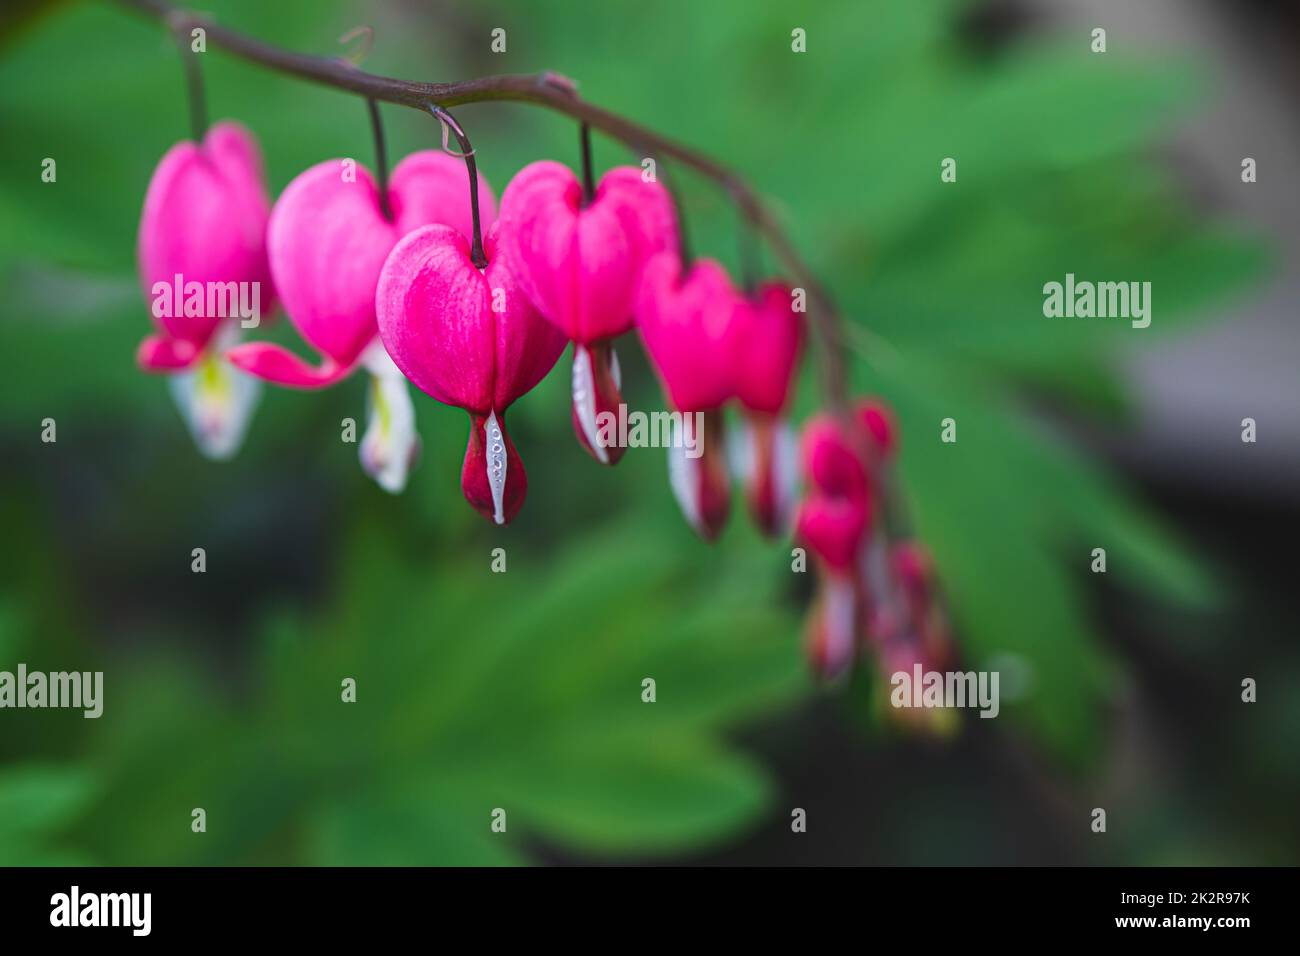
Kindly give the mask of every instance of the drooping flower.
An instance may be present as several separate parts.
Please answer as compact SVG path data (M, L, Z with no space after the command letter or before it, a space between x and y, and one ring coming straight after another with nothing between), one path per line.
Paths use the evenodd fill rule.
M759 529L771 537L788 528L795 505L798 466L795 437L784 416L802 349L804 328L800 314L794 310L791 289L783 283L763 283L736 313L731 336L736 397L746 412L746 422L739 434L736 456L751 514Z
M379 271L400 238L417 228L438 222L468 235L471 219L464 165L444 153L425 151L409 155L394 168L387 192L388 216L370 171L351 160L329 160L307 169L290 183L272 209L268 233L270 266L289 317L304 339L322 355L319 365L311 365L280 345L263 342L245 344L229 352L230 361L262 379L292 388L313 389L334 385L362 366L372 375L369 426L360 448L362 465L386 490L401 491L418 444L408 390L379 342L375 302ZM495 207L490 188L480 175L477 184L480 214L490 224Z
M603 441L596 422L601 413L618 414L621 382L613 339L631 329L637 292L645 263L656 253L677 248L676 219L670 196L656 181L644 181L640 169L625 167L612 168L602 177L590 202L584 203L583 187L569 168L553 161L538 161L520 171L502 193L500 242L521 287L541 314L559 328L574 343L572 383L574 429L583 446L602 464L616 464L625 449Z
M669 447L670 482L679 504L690 525L707 541L715 538L728 519L730 491L724 444L722 406L734 395L732 337L737 317L747 306L718 262L706 259L696 260L684 276L678 254L667 251L652 258L645 267L637 308L639 330L644 346L656 368L672 409L682 414L683 441L674 440Z
M376 300L380 334L395 363L416 386L440 402L465 409L470 415L470 434L461 477L463 494L473 507L497 525L513 520L523 503L528 485L523 463L506 428L505 414L510 405L541 381L563 353L566 337L534 309L499 250L497 228L489 232L483 247L488 263L481 271L471 259L470 247L462 234L445 226L426 226L406 236L391 252L380 275Z
M893 540L884 495L898 447L898 428L890 408L877 399L858 400L844 416L819 415L806 424L801 449L807 489L797 516L797 539L816 555L819 572L818 593L809 615L807 635L809 660L815 672L829 679L847 670L859 653L870 653L887 682L897 671L942 669L954 659L951 638L928 552L914 539ZM951 725L950 714L900 711L896 716L910 724L934 731Z
M157 330L140 344L136 360L143 370L171 375L171 391L202 453L214 458L227 458L238 449L257 399L258 385L221 359L221 350L237 338L243 321L253 325L270 316L275 301L266 254L265 235L269 206L260 153L253 135L236 123L222 122L210 127L202 142L180 141L165 154L151 178L142 212L137 248L140 277Z
M820 568L819 593L810 614L807 638L809 657L815 672L828 679L839 675L854 661L864 602L858 565L871 527L872 507L869 476L851 437L838 419L820 415L805 426L801 450L808 492L797 514L797 539L815 554Z

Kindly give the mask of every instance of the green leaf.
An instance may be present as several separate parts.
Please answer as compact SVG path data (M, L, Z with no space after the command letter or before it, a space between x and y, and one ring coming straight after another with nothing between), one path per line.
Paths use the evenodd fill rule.
M0 770L0 853L8 843L46 836L69 825L88 804L96 789L89 772L75 767L52 766L41 763L20 763Z

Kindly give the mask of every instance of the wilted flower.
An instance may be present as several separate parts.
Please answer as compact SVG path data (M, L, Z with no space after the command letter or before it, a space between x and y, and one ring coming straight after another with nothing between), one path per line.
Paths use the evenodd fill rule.
M240 319L232 304L242 298L252 300L254 322L271 312L274 300L264 240L269 208L259 149L252 135L238 124L223 121L210 128L200 145L187 140L173 146L160 161L147 190L138 236L138 260L140 276L157 330L140 344L136 358L142 369L171 375L171 389L200 450L214 458L226 458L237 450L256 402L257 384L222 361L221 350L237 338Z
M462 471L462 490L469 503L496 525L513 520L523 503L528 485L523 464L505 427L505 412L511 404L541 381L557 361L567 341L562 333L539 315L520 288L498 248L496 228L489 232L483 247L488 263L482 271L474 265L465 236L446 226L426 226L406 236L393 250L382 270L376 296L379 328L384 343L400 370L420 389L441 402L467 410L472 424Z
M471 223L464 167L447 154L427 151L410 155L394 168L386 196L391 219L386 216L378 188L368 170L350 160L329 160L312 167L295 178L283 192L271 213L268 235L270 265L289 318L305 340L321 353L321 363L315 367L279 345L263 342L241 345L228 353L231 361L258 377L288 387L312 389L333 385L363 365L373 378L369 427L360 449L363 467L389 491L401 491L418 442L408 391L379 343L375 306L376 288L381 268L398 240L419 226L440 223L468 234ZM495 210L489 185L480 177L477 184L481 214L490 222Z
M600 463L615 464L624 449L601 442L597 418L602 412L617 415L622 399L619 367L612 340L632 328L635 299L645 262L656 252L677 248L675 215L669 195L657 182L644 180L639 169L621 166L605 173L589 202L584 203L583 187L569 168L552 160L530 163L515 176L502 194L500 243L521 286L536 308L574 343L572 386L574 428L581 443Z

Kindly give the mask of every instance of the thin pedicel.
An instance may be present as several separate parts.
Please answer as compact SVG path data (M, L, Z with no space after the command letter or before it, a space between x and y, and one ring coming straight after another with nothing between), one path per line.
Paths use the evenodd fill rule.
M478 193L478 176L474 151L468 138L460 125L448 111L438 105L430 103L427 108L443 125L443 138L444 150L447 146L447 130L450 129L457 139L462 152L452 154L465 159L469 182L472 229L471 260L477 269L483 270L488 265L482 242Z

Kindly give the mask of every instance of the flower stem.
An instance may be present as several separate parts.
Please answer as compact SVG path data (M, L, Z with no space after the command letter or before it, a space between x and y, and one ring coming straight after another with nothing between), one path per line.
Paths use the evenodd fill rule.
M186 79L192 140L197 144L201 144L208 128L206 104L202 73L198 59L199 54L192 49L186 23L178 17L171 17L169 22L181 56Z
M742 291L747 297L752 295L757 288L760 251L750 223L741 216L737 224L738 257Z
M580 126L581 160L583 188L583 206L589 205L594 198L595 190L592 165L590 127L588 123L582 122Z
M461 156L465 159L469 181L472 227L471 260L477 269L483 270L488 264L482 242L478 196L478 178L474 151L468 138L460 125L448 111L440 106L431 103L427 106L431 113L448 127L456 137L461 149Z
M393 218L388 195L388 169L385 137L378 102L372 97L367 100L375 148L375 156L377 181L381 211L387 221L392 222Z

